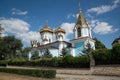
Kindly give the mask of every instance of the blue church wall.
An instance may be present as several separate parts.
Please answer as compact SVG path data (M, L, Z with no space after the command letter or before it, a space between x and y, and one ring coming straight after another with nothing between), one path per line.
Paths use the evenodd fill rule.
M53 57L58 57L59 55L57 48L55 51L55 49L51 49L50 52L51 53Z
M82 54L82 52L84 49L84 42L76 42L75 44L74 42L75 52L75 56L79 55L81 52Z
M71 50L69 48L67 51L68 54L71 54Z

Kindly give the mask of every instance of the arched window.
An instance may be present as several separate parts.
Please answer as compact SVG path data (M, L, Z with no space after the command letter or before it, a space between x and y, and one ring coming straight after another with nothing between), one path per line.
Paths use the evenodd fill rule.
M81 28L79 26L77 29L77 33L78 37L81 37Z

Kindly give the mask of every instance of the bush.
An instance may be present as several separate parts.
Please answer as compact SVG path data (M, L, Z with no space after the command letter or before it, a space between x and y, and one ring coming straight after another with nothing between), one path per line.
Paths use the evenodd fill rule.
M96 50L92 51L93 56L95 60L95 63L96 65L101 64L111 64L111 51L107 49L98 49L100 50Z
M0 72L14 73L16 74L25 75L36 77L49 78L55 78L56 74L56 70L46 70L32 69L21 69L7 68L0 68Z
M21 65L24 65L26 62L27 61L23 58L17 58L9 60L8 64L11 65L19 65L17 66Z
M0 60L0 66L6 66L8 64L9 60Z
M112 57L112 61L111 62L116 64L120 64L120 44L114 44L112 48L112 55L111 53Z
M58 57L50 58L44 58L30 61L27 65L29 66L33 66L46 67L57 67L72 68L89 68L89 60L88 56L84 55L85 56L74 57L68 54L69 55L66 55L63 57L56 58Z
M84 55L82 56L74 57L70 55L68 55L64 56L60 61L59 59L60 63L59 61L59 67L63 67L72 68L89 68L89 60L88 56Z

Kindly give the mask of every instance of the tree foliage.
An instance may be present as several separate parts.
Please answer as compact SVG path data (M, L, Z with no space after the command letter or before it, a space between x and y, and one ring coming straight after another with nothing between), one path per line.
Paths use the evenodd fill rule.
M66 48L63 48L61 52L61 55L59 55L63 57L68 53Z
M23 45L21 41L18 39L17 39L13 36L4 36L6 37L2 37L4 38L0 40L0 54L2 55L6 55L3 57L15 58L16 56L16 52L17 50L21 50Z
M113 44L112 51L112 59L114 59L116 63L120 63L120 44L115 44L114 46Z
M96 38L94 38L95 42L95 49L102 49L106 48L104 44Z
M85 46L85 50L83 52L87 54L90 60L90 66L95 66L95 61L93 56L91 52L92 52L93 48L92 48L90 43L88 42Z
M52 57L52 55L49 50L50 49L46 49L45 54L44 52L43 57L50 58Z
M1 27L1 23L0 25L0 38L2 33L2 31L5 29Z
M32 54L31 59L34 60L39 58L39 52L36 50L34 50Z
M31 48L29 47L24 47L26 48L22 49L22 57L26 59L30 58L29 57L29 53L31 50Z

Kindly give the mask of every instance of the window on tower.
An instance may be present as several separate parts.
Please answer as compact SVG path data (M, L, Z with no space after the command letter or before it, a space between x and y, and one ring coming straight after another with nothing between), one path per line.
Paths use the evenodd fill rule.
M77 31L78 37L81 37L81 28L79 27L78 26Z

